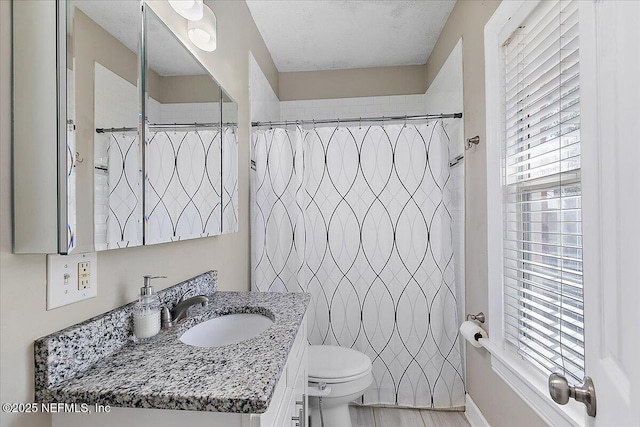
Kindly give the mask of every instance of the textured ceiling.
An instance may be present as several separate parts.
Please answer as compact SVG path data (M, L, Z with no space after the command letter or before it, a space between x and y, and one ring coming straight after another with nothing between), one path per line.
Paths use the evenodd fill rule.
M250 11L279 71L307 71L425 64L454 5L456 0L389 1L385 0L345 0L341 1L325 0L246 0Z
M152 18L148 23L148 43L147 59L149 67L161 76L192 75L200 75L207 74L205 70L176 38L170 30L164 26L155 15L151 14ZM140 22L139 13L139 2L130 0L82 0L72 2L95 22L116 38L133 52L137 54Z

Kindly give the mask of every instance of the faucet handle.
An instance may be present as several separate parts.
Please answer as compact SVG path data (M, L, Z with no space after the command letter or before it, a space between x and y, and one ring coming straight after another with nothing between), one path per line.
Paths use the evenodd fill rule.
M161 307L161 325L162 329L168 329L172 327L173 325L173 321L170 309L167 305L163 304Z
M195 290L193 289L188 289L188 290L184 292L180 298L178 299L178 303L180 303L186 300L187 299L187 295L193 291Z

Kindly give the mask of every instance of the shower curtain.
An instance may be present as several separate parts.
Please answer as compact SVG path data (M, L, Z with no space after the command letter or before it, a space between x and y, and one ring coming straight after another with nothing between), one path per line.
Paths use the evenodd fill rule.
M140 149L138 136L136 132L120 133L96 134L101 138L106 138L108 167L107 168L107 186L106 205L107 211L105 236L101 239L103 244L99 249L111 249L142 245L142 227L140 223L142 216L142 178L140 168ZM104 193L100 195L101 199L105 197ZM97 173L105 173L98 169Z
M221 233L222 209L222 189L221 130L216 128L184 131L174 130L149 132L145 155L146 176L145 185L145 244L154 244L217 235Z
M252 152L255 169L252 173L252 288L257 291L306 292L311 294L307 328L310 344L329 344L353 348L368 355L372 359L374 381L360 403L436 408L464 406L464 390L456 304L449 190L448 139L440 121L431 124L336 127L257 130L252 135Z

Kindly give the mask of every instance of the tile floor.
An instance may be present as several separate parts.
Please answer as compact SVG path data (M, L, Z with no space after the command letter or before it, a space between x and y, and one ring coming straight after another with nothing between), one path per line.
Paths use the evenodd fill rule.
M350 410L353 427L470 427L470 426L463 412L422 410L414 409L392 408L357 406L350 406Z

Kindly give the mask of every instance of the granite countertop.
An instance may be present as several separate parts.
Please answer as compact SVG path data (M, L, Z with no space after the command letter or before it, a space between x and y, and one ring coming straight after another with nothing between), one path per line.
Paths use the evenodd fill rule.
M40 401L99 404L120 407L148 408L247 413L262 413L266 411L309 303L309 295L300 293L216 292L209 296L209 303L207 307L194 306L190 311L189 318L170 329L163 331L147 342L129 342L81 372L74 373L72 377L44 387L39 393ZM180 335L193 325L215 317L233 313L261 313L275 321L272 326L257 336L242 342L220 347L202 348L186 345L179 341Z

